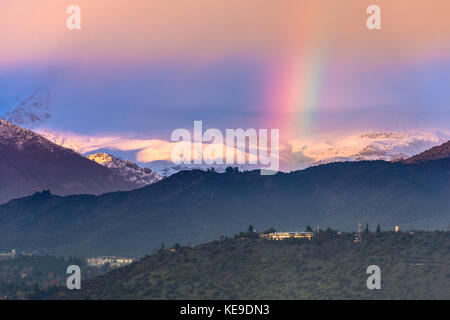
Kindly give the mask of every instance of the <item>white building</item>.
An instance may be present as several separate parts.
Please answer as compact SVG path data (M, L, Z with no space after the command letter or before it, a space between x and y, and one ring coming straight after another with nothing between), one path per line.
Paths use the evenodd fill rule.
M101 256L99 257L89 258L88 257L87 262L89 266L100 267L109 263L111 267L119 267L127 265L133 263L136 259L120 257L106 256Z
M14 258L16 255L16 250L14 249L12 249L11 252L7 253L0 253L0 258Z

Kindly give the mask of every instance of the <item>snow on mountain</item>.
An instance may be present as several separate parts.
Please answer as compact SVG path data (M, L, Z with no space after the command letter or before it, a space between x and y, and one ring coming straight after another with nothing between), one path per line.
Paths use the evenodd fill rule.
M140 186L145 186L162 180L162 177L160 175L148 168L141 168L136 164L128 160L122 160L111 155L104 153L97 153L86 156L87 158L100 164L108 168L115 174L121 176L124 180L132 182Z
M433 128L426 130L405 132L407 133L373 132L333 137L318 137L314 140L296 140L290 141L280 146L280 163L281 171L291 171L303 169L313 166L335 162L353 161L374 160L394 161L409 158L431 148L442 144L450 139L450 131L443 129L438 129ZM168 176L183 170L189 170L196 169L207 170L211 165L177 165L158 170L161 175ZM233 167L238 167L240 171L258 169L258 165L230 165ZM213 165L217 172L223 172L228 165Z
M450 139L450 130L432 128L427 130L413 131L403 133L377 132L327 138L323 138L312 141L303 142L299 140L295 141L291 141L292 153L301 154L303 160L291 165L297 165L296 169L333 162L348 161L376 160L393 161L408 158L447 141Z
M290 171L304 169L308 167L332 162L347 161L376 160L394 161L408 158L450 140L450 130L439 128L425 128L400 132L366 132L351 134L344 134L322 135L307 139L301 138L288 141L280 141L280 171ZM37 131L53 142L81 153L93 152L106 149L127 151L135 150L137 156L145 148L152 150L158 155L163 144L154 146L151 144L119 137L97 136L93 137L71 133L61 133L44 130ZM169 148L166 153L162 153L159 160L148 162L148 166L155 172L164 177L169 176L182 170L200 169L205 170L212 166L206 164L194 165L173 165L169 158L162 156L171 152ZM231 165L242 170L250 170L259 169L256 165ZM213 165L216 171L220 172L230 165L221 165Z
M49 151L53 151L60 148L60 147L52 143L46 139L42 136L30 130L25 129L18 126L10 122L0 118L0 144L14 146L19 149L23 149L25 145L32 142L41 144L39 145Z

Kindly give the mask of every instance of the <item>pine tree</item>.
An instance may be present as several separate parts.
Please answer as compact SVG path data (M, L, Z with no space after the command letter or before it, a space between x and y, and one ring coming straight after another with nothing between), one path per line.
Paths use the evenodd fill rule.
M381 228L379 223L378 222L376 230L377 234L380 234L381 232Z

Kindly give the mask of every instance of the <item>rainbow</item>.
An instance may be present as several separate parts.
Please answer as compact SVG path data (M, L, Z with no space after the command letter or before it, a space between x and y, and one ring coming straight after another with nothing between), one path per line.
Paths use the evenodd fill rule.
M269 82L267 91L268 95L267 102L267 108L269 115L271 125L280 129L280 133L286 138L295 138L301 136L309 136L314 133L315 117L315 112L319 105L322 86L323 82L324 60L321 52L316 51L303 58L294 57L285 59L280 63L275 64L268 76Z

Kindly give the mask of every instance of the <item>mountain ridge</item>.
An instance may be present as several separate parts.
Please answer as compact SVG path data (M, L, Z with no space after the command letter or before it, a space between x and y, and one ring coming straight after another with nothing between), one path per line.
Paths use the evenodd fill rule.
M412 235L407 232L375 232L364 233L363 242L354 243L354 234L329 229L319 233L315 232L311 240L293 239L281 241L261 240L255 235L243 232L232 238L224 238L196 246L175 246L170 249L161 249L126 267L86 280L80 290L57 289L41 295L47 299L137 299L141 300L168 299L217 299L221 300L246 299L254 300L267 299L394 299L450 299L448 272L450 268L450 236L448 232L416 232ZM375 264L383 270L382 290L367 290L367 266Z
M335 162L373 160L395 161L401 159L405 159L442 143L450 139L450 131L443 128L428 127L419 129L399 132L362 132L350 134L337 134L322 135L309 139L304 138L285 141L280 145L280 171L287 172L304 169L311 166ZM55 143L72 149L82 154L99 150L114 154L114 150L121 150L126 142L134 143L133 138L125 138L105 136L96 136L82 135L70 132L59 132L42 129L38 132ZM213 166L216 171L223 171L227 167L223 165L175 165L168 159L160 159L145 163L148 167L162 176L168 176L183 170L198 169L205 170ZM259 169L259 167L248 164L240 167L244 170L250 170Z
M398 224L403 228L433 230L446 228L450 223L450 158L415 164L407 164L378 161L345 162L322 165L290 173L279 173L273 176L261 176L259 171L239 172L230 168L225 173L209 172L197 170L183 171L151 185L131 191L109 193L98 196L91 195L59 196L36 194L26 198L11 201L0 206L0 241L3 251L12 248L63 255L142 255L160 247L161 243L174 244L202 243L233 232L251 224L260 230L273 227L279 230L290 229L303 229L308 225L325 227L329 226L343 231L354 230L358 220L367 221L373 229L378 222L384 229Z
M81 156L74 151L55 144L35 132L19 127L8 121L0 119L0 203L16 198L24 197L38 191L49 190L56 194L64 195L89 193L100 194L107 192L123 190L130 190L138 187L137 185L124 180L114 175L106 168Z
M438 146L436 146L423 152L409 158L405 160L403 160L403 162L408 164L419 163L428 161L437 160L448 158L450 158L450 140Z
M154 183L161 180L162 178L160 175L148 168L140 168L137 164L132 162L128 160L123 160L116 157L112 155L105 153L95 153L87 156L88 159L100 164L108 168L115 174L121 177L125 180L136 184L141 187Z

